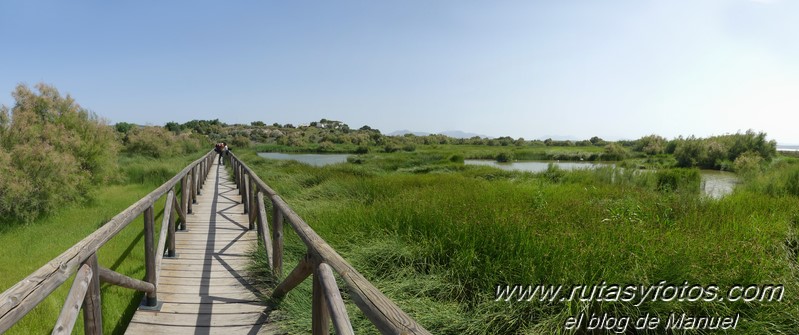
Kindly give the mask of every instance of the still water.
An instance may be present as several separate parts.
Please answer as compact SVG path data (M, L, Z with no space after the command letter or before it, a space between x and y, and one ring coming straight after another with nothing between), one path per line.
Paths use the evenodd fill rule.
M505 163L499 163L495 161L487 160L465 160L465 164L470 165L482 165L496 167L504 170L515 171L542 172L547 170L549 164L552 164L564 170L585 169L590 169L598 167L615 166L613 163L595 162L568 162L546 161L532 161ZM703 194L713 198L720 198L732 192L738 180L734 173L721 171L709 170L700 170L701 182L701 189Z
M608 166L615 166L614 163L596 162L578 162L566 161L562 162L550 161L528 161L522 162L500 163L489 160L465 160L465 164L470 165L482 165L496 167L504 170L515 171L541 172L546 171L549 164L553 164L564 170L585 169ZM703 194L715 198L720 198L732 192L738 180L734 173L711 170L701 170L701 187ZM293 154L269 152L270 153L257 153L261 157L270 159L287 160L293 160L314 166L323 166L333 164L344 163L350 155L344 154Z

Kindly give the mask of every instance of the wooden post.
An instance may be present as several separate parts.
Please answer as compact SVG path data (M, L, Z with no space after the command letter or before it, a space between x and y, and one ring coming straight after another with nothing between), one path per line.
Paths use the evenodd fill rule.
M282 276L283 242L283 215L278 207L273 200L273 216L272 218L273 248L272 252L273 256L273 269L274 275L278 277Z
M239 178L237 181L237 187L239 192L239 196L244 194L244 180L245 176L244 169L242 164L238 164L236 170L237 170L239 174Z
M191 214L191 209L189 195L190 194L189 187L189 179L190 177L188 171L187 174L182 178L181 183L181 207L183 210L184 216Z
M196 166L191 169L192 173L192 180L191 178L192 184L192 190L191 194L192 202L193 204L197 204L197 195L199 192L197 188L197 184L199 180L199 178L197 172L197 168Z
M156 269L154 237L154 211L152 205L144 211L144 229L145 249L146 281L154 285L156 284ZM147 293L146 300L146 306L153 307L157 305L157 292L155 291L151 293Z
M330 316L326 304L327 306L326 298L322 287L322 283L318 267L315 266L313 277L312 302L312 334L317 335L325 335L329 334L329 326Z
M174 220L172 216L173 213L177 212L180 218L179 221L185 230L185 217L180 217L180 209L181 208L174 206L177 205L177 200L174 194L174 190L172 190L172 199L173 207L169 214L170 218L168 223L167 240L168 241L167 248L167 257L176 257L176 229Z
M314 275L319 277L327 306L331 316L336 334L354 334L350 320L334 277L331 267L325 263L320 263Z
M83 263L89 265L92 271L92 272L88 290L83 302L84 328L85 335L95 335L102 334L102 324L101 301L100 291L99 266L96 253L94 253Z
M201 161L203 162L200 162L200 177L202 177L200 183L200 189L202 190L205 185L205 179L209 178L205 176L205 161Z
M268 259L268 263L270 267L274 265L273 256L273 251L272 244L271 235L266 216L265 206L264 202L263 193L259 191L256 196L258 203L258 217L257 221L258 227L258 234L262 241Z
M187 224L186 214L184 208L178 202L178 201L177 197L173 197L173 205L179 217L180 230L186 230L186 222ZM183 198L182 195L181 198ZM183 199L180 200L183 201Z
M238 189L239 181L239 177L240 179L239 172L239 167L238 169L239 164L238 161L234 161L231 167L233 171L234 181Z
M242 197L243 213L245 214L249 213L249 184L247 181L249 176L245 174L243 180L244 180L242 189L244 190L241 197Z
M51 334L70 334L78 317L82 302L83 301L91 283L92 271L90 265L84 264L78 271L69 292L53 330Z
M249 213L248 217L249 225L249 230L255 229L255 223L257 211L256 198L256 193L258 192L257 187L252 177L248 186L249 195L248 193L249 207L248 205Z

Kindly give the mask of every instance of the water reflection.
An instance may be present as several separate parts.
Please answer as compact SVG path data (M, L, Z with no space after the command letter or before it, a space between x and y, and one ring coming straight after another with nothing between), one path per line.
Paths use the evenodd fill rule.
M496 167L504 170L513 171L543 172L547 170L550 163L564 170L589 169L608 166L613 167L615 163L599 162L583 162L535 161L516 162L506 163L499 163L495 161L487 160L465 160L465 164L470 165L479 165ZM731 193L738 182L736 175L730 172L717 171L713 170L701 170L701 190L704 195L717 199Z

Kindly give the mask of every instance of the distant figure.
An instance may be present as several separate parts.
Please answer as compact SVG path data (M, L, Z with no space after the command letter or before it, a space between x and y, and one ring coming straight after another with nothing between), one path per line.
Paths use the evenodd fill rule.
M229 153L229 149L226 143L227 142L222 142L223 146L223 153L225 157L225 159L228 159Z
M218 155L218 164L223 165L224 165L223 158L224 151L224 147L225 147L223 143L216 143L215 146L215 151Z

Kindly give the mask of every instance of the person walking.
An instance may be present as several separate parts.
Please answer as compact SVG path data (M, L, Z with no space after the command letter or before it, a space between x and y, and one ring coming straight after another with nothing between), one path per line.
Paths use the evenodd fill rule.
M218 156L218 164L223 165L224 165L223 161L224 147L223 143L216 143L215 146L215 152L217 152Z
M226 143L227 142L222 142L223 147L222 150L224 156L224 160L226 160L228 159L229 153L229 149ZM224 166L224 161L223 162L222 166L223 164Z

